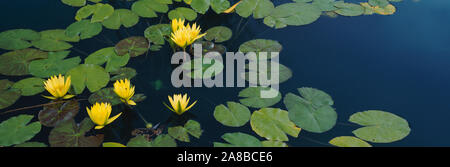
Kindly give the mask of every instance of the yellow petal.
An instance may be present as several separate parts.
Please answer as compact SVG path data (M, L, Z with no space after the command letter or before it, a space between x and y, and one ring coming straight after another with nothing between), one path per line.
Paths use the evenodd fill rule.
M242 0L238 2L231 7L224 11L222 12L225 13L230 13L234 11L234 10L237 6L238 5L242 2Z
M119 117L122 113L120 113L115 116L111 118L110 117L106 123L106 125L110 124L111 123Z

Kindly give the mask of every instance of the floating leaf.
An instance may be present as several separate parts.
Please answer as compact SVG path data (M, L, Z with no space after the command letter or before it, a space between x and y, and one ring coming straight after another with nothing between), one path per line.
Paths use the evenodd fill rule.
M189 70L190 72L186 74L184 74L188 77L195 79L200 79L211 78L217 75L222 72L224 67L223 63L214 59L208 58L204 57L206 58L196 58L187 62L183 63L182 66L183 70ZM206 62L211 62L209 63Z
M360 3L361 6L364 7L365 10L364 15L371 15L375 12L373 7L371 6L367 3Z
M64 4L76 7L80 7L86 5L86 0L61 0Z
M185 19L189 21L194 21L196 19L197 15L197 13L193 10L189 8L181 7L177 7L179 8L174 9L170 11L169 11L168 15L169 19L173 20L174 19Z
M33 119L33 115L20 115L18 116L12 117L7 120L0 123L0 146L10 146L16 144L20 144L25 142L29 140L35 136L36 134L40 132L41 128L41 126L39 122L35 122L31 123L29 122Z
M368 2L371 6L375 7L377 6L381 8L384 8L389 5L389 1L387 0L368 0Z
M109 103L114 106L120 104L121 102L120 98L115 93L113 88L104 88L98 91L97 91L90 95L89 99L88 99L91 104L95 104L97 102L101 103L102 102Z
M229 8L230 6L230 2L227 0L211 0L210 3L211 7L213 10L214 11L218 14L222 13L223 12Z
M203 130L201 128L200 123L196 121L192 120L188 120L190 121L187 121L185 125L184 126L184 127L190 135L191 135L197 138L200 138L201 134L202 136Z
M146 38L139 36L135 36L133 37L129 37L120 41L120 42L115 45L115 50L118 55L121 56L128 54L132 57L136 57L142 55L147 52L148 48L149 48L149 44Z
M249 64L246 64L245 68L249 70L241 74L240 78L241 77L243 78L250 83L254 85L259 85L263 86L272 85L277 85L281 83L285 82L291 78L292 76L292 71L287 67L281 64L275 62L267 61L265 67L260 67L258 63L258 65L256 70L252 69L249 68ZM278 66L278 72L274 71L273 73L272 71L272 67L273 65L276 69L276 66ZM266 75L267 79L262 81L260 77L258 77L262 75ZM254 78L257 80L252 80L251 81L250 76L258 76ZM278 80L271 79L274 77L278 77ZM272 76L272 73L277 74Z
M85 136L88 131L92 129L95 125L89 118L85 118L79 125L72 119L61 123L50 131L49 142L51 147L98 147L103 141L104 135L100 134L93 136Z
M218 26L211 28L206 31L207 34L204 37L205 39L209 41L213 41L213 40L218 43L223 42L229 40L232 36L232 31L228 27L222 26Z
M285 143L281 141L277 141L268 140L260 142L262 143L263 147L287 147L289 146Z
M155 0L140 0L133 3L132 8L131 6L133 12L134 12L140 16L146 18L150 18L157 17L157 16L156 12L163 13L164 13L168 12L169 8L167 4L168 3L162 3L161 1Z
M3 109L8 107L12 105L21 97L21 94L20 90L14 89L7 89L3 90L0 90L0 109Z
M91 92L95 92L99 90L107 85L110 79L109 75L101 66L92 64L82 64L70 70L66 73L66 76L71 76L72 83L74 90L76 94L81 94L85 88L86 86L90 91Z
M13 89L17 89L20 90L22 96L33 96L42 92L46 89L44 89L44 84L45 80L40 78L32 77L30 78L23 79L15 83L12 87Z
M9 88L13 85L14 85L14 82L10 81L7 79L4 79L0 80L0 91L5 90Z
M221 123L226 126L235 127L240 127L246 124L250 119L251 114L249 109L245 106L238 103L232 102L227 102L228 108L224 105L219 105L215 107L214 114L214 118Z
M126 146L120 143L112 142L106 142L101 145L104 147L126 147Z
M117 9L119 10L115 10L113 14L108 18L103 21L102 23L106 28L118 30L121 26L122 25L127 28L133 27L135 25L139 22L139 16L130 10L126 9Z
M29 74L28 68L31 61L41 59L47 58L48 53L35 49L27 48L29 49L18 50L5 53L1 55L0 56L0 74L14 76L18 76L25 75Z
M147 98L144 94L136 94L130 99L137 103L143 101Z
M255 52L258 59L259 59L259 53L262 52L266 52L271 55L266 55L266 59L269 59L279 55L273 54L272 56L271 52L281 52L282 48L281 44L277 41L273 40L261 39L255 39L246 42L240 45L239 50L241 52L246 53L251 52ZM255 60L254 58L248 57L251 60Z
M66 50L72 48L72 47L73 46L65 41L72 42L76 42L80 41L78 36L70 37L66 36L65 31L65 30L60 29L56 29L54 30L48 30L40 32L41 36L40 40L36 40L32 41L32 45L35 47L45 51L59 51Z
M168 130L168 134L174 138L180 141L186 142L190 142L189 136L188 133L197 138L201 138L200 137L203 132L203 129L202 131L200 125L197 121L191 120L190 120L183 126L169 127Z
M44 143L36 142L27 142L13 146L16 147L46 147L48 146Z
M269 15L274 9L274 4L269 0L243 0L236 8L236 13L245 18L246 18L253 14L253 16L256 20L257 19L263 18Z
M68 26L65 32L65 33L67 36L72 38L78 36L81 38L79 39L86 39L91 38L99 34L102 30L102 24L97 22L98 23L92 23L88 20L80 20L82 21L75 22Z
M38 77L44 78L48 78L48 77L60 74L64 74L69 70L77 66L78 66L81 61L80 57L74 57L66 59L63 58L67 57L70 52L71 51L62 51L60 52L52 52L48 53L48 58L46 59L37 60L33 61L29 64L29 70L31 75Z
M109 80L113 81L126 79L130 79L134 78L137 74L136 70L132 68L126 67L124 67L110 72L111 75L115 75Z
M70 100L68 101L63 103L59 103L51 105L44 106L44 107L39 113L38 118L42 125L49 127L53 127L57 126L61 123L74 118L80 110L80 106L77 100Z
M338 9L333 5L335 4L335 0L315 0L312 2L312 6L313 5L319 8L320 10L325 11L333 11Z
M343 3L341 0L341 3L335 3L335 7L339 8L337 9L339 10L335 10L336 13L340 15L347 16L358 16L364 14L365 10L361 5L350 3Z
M248 134L239 132L234 132L236 133L224 133L226 134L222 135L222 139L223 139L229 143L227 143L214 142L214 147L262 147L262 143L255 137Z
M203 14L205 14L208 10L211 3L211 1L209 0L192 0L190 4L192 9L193 9L197 12Z
M85 59L85 64L90 64L103 65L105 62L106 64L105 70L108 72L115 71L124 66L127 64L130 58L129 54L122 55L124 56L119 56L116 52L114 47L108 47L99 50L91 54Z
M175 140L171 137L169 135L163 134L158 136L153 140L151 141L147 141L147 140L144 136L140 135L131 139L130 140L127 144L128 147L175 147L177 146Z
M380 7L376 6L378 7L374 7L374 12L381 15L391 15L395 13L396 11L396 10L395 6L394 6L390 4L385 7L384 8Z
M336 137L329 141L330 144L340 147L372 147L370 144L358 138L351 136L339 136L341 137Z
M404 119L394 114L387 112L376 110L370 110L362 112L358 112L354 114L350 117L349 121L365 127L354 130L353 132L358 138L375 143L388 143L400 140L407 136L411 130L407 121Z
M277 108L263 108L259 110L252 113L252 117L250 119L250 124L254 132L260 136L265 138L269 140L280 141L287 141L289 140L286 134L291 135L289 136L297 137L301 129L295 126L295 124L289 120L288 113L287 111Z
M284 99L284 103L289 111L289 117L296 125L305 130L310 132L321 133L325 132L329 130L335 126L337 119L337 114L331 106L333 102L329 96L326 93L316 89L310 88L300 88L299 91L303 98L298 96L291 93L287 94Z
M243 97L243 99L238 100L243 104L249 107L258 108L262 108L271 106L276 104L280 101L282 97L280 92L272 88L266 87L249 87L239 92L239 97ZM265 92L266 95L269 95L274 98L269 98L261 97L261 92Z
M0 47L1 49L12 50L18 50L27 48L32 46L32 44L28 41L37 40L40 38L40 34L32 30L28 29L13 29L15 30L11 30L5 31L0 33Z
M320 16L322 12L319 8L314 5L307 3L286 3L276 7L270 15L264 18L264 24L270 27L275 27L276 29L283 28L289 25L298 26L310 24L316 21Z
M148 39L155 44L163 45L165 42L165 37L170 35L171 31L171 28L169 24L156 24L158 25L153 25L147 28L144 32L144 36Z

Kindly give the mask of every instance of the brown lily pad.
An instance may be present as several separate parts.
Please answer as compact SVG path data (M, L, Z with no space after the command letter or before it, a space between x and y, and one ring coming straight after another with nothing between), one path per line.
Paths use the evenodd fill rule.
M104 135L100 134L93 136L85 136L87 132L95 126L93 122L89 118L85 118L79 125L72 119L61 123L53 129L50 133L49 138L49 142L51 147L96 147L100 146L104 139Z
M71 119L75 117L79 111L80 107L79 103L75 100L71 100L63 103L58 103L53 105L45 106L39 113L38 118L42 125L49 127L54 127L61 123Z
M35 49L27 48L29 49L25 49L8 52L1 55L0 56L0 74L12 76L18 76L25 75L29 74L28 66L31 61L39 59L43 59L47 58L48 54L49 53L45 52Z
M115 46L115 50L118 55L121 56L128 54L130 54L131 57L136 57L142 55L148 51L149 47L149 43L145 37L137 36L133 36L135 37L130 37L122 40L118 43Z

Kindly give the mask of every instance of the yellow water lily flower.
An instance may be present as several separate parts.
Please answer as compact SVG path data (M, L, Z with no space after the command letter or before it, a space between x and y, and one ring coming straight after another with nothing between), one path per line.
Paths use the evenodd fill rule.
M224 13L230 13L234 11L237 6L238 5L243 1L241 0L235 4L226 10L222 12Z
M67 80L65 80L65 77L60 74L58 75L60 76L53 76L43 83L45 88L53 97L49 96L43 96L43 97L54 100L57 99L68 99L74 97L74 95L66 95L70 88L71 84L71 76L67 77Z
M109 118L112 110L111 104L107 103L95 103L89 110L88 106L86 109L88 114L91 119L97 126L95 126L95 129L101 129L105 126L109 124L118 118L122 113L120 113L113 117Z
M174 112L179 115L183 114L185 112L191 108L195 105L197 101L196 101L189 106L188 105L190 98L191 97L187 97L187 93L182 96L181 94L174 94L173 97L169 96L168 97L171 107L164 103L165 106L170 110Z
M130 105L136 105L136 103L132 100L131 99L134 95L135 91L135 87L133 86L131 86L130 80L126 79L124 80L117 80L114 84L114 91L120 98L123 103Z
M184 49L188 46L192 44L196 40L203 37L207 33L201 34L200 35L201 30L199 25L198 27L195 22L192 26L192 27L188 24L185 26L181 24L184 24L184 20L179 20L177 21L173 20L172 23L172 29L174 30L171 35L171 40L176 44L182 48Z

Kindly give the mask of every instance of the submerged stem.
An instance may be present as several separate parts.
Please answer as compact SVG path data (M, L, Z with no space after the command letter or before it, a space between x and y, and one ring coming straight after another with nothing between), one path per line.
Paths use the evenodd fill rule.
M29 109L40 107L41 107L57 104L64 103L70 100L65 100L67 101L59 101L48 103L36 105L32 106L24 107L16 109L6 111L2 113L0 113L0 115L1 115L13 112L18 111ZM77 101L83 101L88 99L77 99Z

